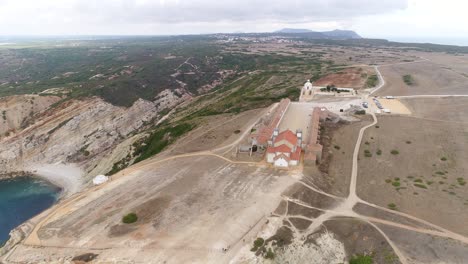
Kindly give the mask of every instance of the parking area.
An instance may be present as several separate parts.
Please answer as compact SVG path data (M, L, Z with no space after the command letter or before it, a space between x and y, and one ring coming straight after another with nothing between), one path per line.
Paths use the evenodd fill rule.
M405 115L409 115L412 113L411 112L408 107L405 106L401 101L397 99L378 98L374 98L373 97L372 102L376 107L376 109L379 109L377 113L384 113Z

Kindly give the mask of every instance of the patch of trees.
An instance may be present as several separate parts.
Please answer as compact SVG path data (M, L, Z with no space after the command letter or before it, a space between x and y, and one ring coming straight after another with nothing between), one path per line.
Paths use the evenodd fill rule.
M408 85L410 86L415 84L413 77L410 75L404 75L403 77L403 81Z

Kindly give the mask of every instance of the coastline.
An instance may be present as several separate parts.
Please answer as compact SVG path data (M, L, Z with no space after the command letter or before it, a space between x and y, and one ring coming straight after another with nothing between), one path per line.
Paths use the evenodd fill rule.
M58 198L55 203L56 205L61 200L68 197L81 190L83 186L82 176L83 172L79 167L73 164L65 164L60 163L56 164L36 164L27 168L27 169L23 171L0 174L0 180L6 180L18 177L37 177L57 187L61 190ZM10 231L10 238L0 245L0 262L6 258L3 258L13 251L16 245L29 235L33 228L37 219L47 215L50 209L49 208L18 226Z
M65 198L70 196L78 192L82 189L83 185L82 177L83 171L77 166L73 164L66 164L61 163L57 164L37 164L30 166L23 171L5 173L0 175L0 180L5 180L12 179L18 177L36 177L46 181L51 184L61 189L61 191L59 199Z
M59 199L68 197L78 192L82 189L83 185L82 177L83 171L77 166L73 164L67 164L59 163L57 164L37 164L29 167L27 171L30 171L32 176L38 177L49 182L54 185L61 188L61 193Z

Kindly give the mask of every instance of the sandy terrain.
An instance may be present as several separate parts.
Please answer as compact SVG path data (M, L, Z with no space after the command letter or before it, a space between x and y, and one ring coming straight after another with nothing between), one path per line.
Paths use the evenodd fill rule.
M82 189L83 183L83 171L77 165L71 164L65 164L59 163L57 164L47 164L43 165L37 164L32 165L26 168L26 171L30 171L34 173L38 176L45 179L53 184L62 188L62 197L67 197L72 195L76 193Z
M392 114L403 115L409 115L412 113L411 112L400 100L396 99L388 99L380 98L378 99L384 109L388 109L390 110ZM372 103L374 103L373 100Z

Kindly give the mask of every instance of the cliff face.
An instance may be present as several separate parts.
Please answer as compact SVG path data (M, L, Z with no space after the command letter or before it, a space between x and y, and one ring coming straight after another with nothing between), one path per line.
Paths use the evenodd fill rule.
M84 170L86 175L108 172L114 163L131 150L131 144L139 137L137 133L147 122L157 122L161 117L161 111L172 107L187 99L188 95L175 94L170 91L164 91L154 101L138 100L129 108L115 106L96 97L82 100L73 100L63 103L58 106L48 109L51 103L58 101L57 97L40 96L41 100L50 103L41 108L37 107L28 116L28 126L21 128L19 120L25 118L21 116L14 116L14 110L6 118L5 122L11 124L9 132L0 139L0 174L27 170L39 164L74 163ZM15 96L16 103L15 108L19 109L31 105L29 95L22 96ZM11 108L11 97L0 101L0 109Z

